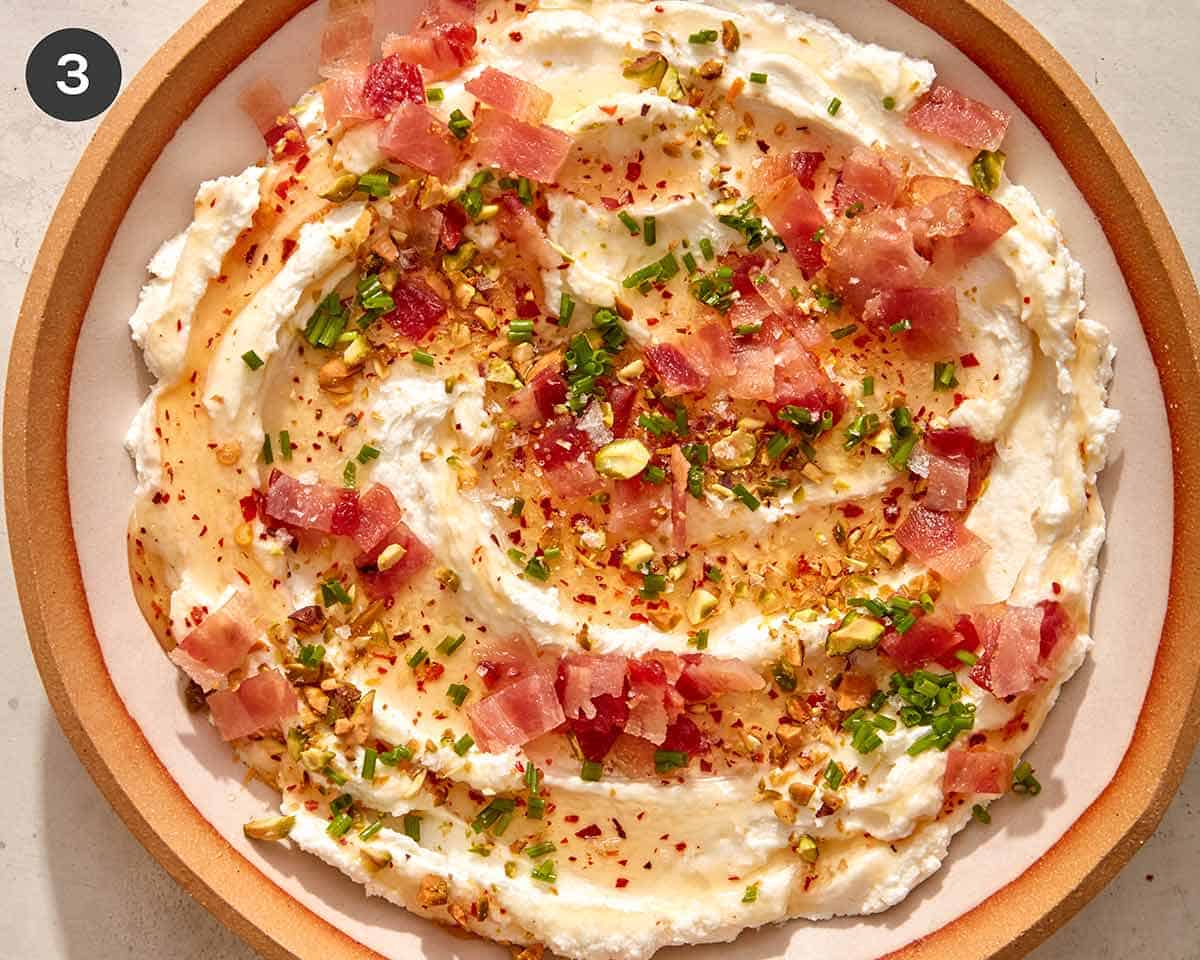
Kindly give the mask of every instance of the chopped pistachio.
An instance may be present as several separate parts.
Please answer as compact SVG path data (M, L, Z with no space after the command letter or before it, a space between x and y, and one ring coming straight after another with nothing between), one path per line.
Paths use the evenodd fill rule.
M889 536L878 539L873 545L873 549L876 554L890 565L894 566L903 558L904 549L893 537Z
M724 470L730 470L742 468L752 464L757 450L757 441L752 433L742 430L738 430L713 444L711 448L712 457L717 466Z
M970 167L971 182L983 193L990 195L999 187L1006 160L1006 154L1001 151L982 150L976 157Z
M643 471L650 462L651 454L642 442L636 439L621 439L609 443L596 452L594 459L596 469L601 475L612 478L629 479L636 476Z
M458 592L461 586L461 579L456 572L448 568L441 568L435 574L436 578L440 584L452 592Z
M349 199L356 192L358 185L358 179L356 175L347 173L336 178L326 185L319 194L320 198L336 202L343 202Z
M518 388L522 386L522 381L510 363L498 358L490 358L487 363L486 372L486 381Z
M766 425L765 421L756 418L744 417L739 420L737 424L737 428L742 431L755 432L763 429Z
M646 89L659 86L667 72L669 64L666 58L662 53L654 51L641 55L626 65L622 73L626 78L635 80L642 89Z
M817 842L812 837L807 834L801 834L792 838L791 844L792 848L802 860L811 864L816 862L819 857L819 848Z
M366 338L359 334L355 334L343 352L343 362L349 367L353 368L363 364L370 352L370 346Z
M369 846L361 847L359 851L369 868L382 869L392 864L392 856L389 851Z
M386 547L379 555L376 562L379 571L384 572L394 567L405 556L407 551L401 544L393 543Z
M624 568L630 570L635 570L653 559L655 554L654 548L644 540L637 540L630 544L626 549L622 557L621 563Z
M687 98L687 91L675 67L669 65L663 77L658 86L658 93L674 102L679 102Z
M826 652L830 655L845 655L860 649L871 649L877 646L885 631L883 624L871 617L858 617L839 629L830 632L826 641Z
M248 839L275 841L286 839L289 835L295 823L295 816L275 816L251 820L243 825L243 833Z
M443 255L442 263L444 272L462 272L472 261L477 251L476 245L470 241L464 241L454 251Z
M302 751L299 757L301 765L310 772L318 772L324 769L334 757L334 752L317 748L310 748Z
M693 591L687 602L686 611L689 622L694 626L701 623L715 611L719 603L718 597L703 587L700 587Z

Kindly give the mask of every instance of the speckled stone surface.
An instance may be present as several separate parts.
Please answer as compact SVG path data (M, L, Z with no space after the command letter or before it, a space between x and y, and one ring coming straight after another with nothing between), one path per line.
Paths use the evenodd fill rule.
M188 897L133 839L100 796L62 737L46 702L26 644L6 552L0 560L0 636L5 656L0 682L0 768L7 774L0 844L0 960L116 960L122 958L249 960L254 954ZM1076 0L1066 4L1013 0L1014 5L1050 38L1097 94L1141 162L1173 222L1194 270L1200 269L1200 207L1195 202L1195 156L1200 144L1200 116L1194 92L1195 65L1200 59L1200 4L1195 0L1160 0L1155 4L1130 4L1121 0ZM0 362L6 367L11 330L40 239L60 193L96 123L63 124L41 114L24 91L23 66L30 50L45 34L62 27L87 27L106 36L119 52L127 79L195 8L197 0L47 0L0 0L6 30L0 32L0 166L9 188L0 198ZM1194 960L1200 956L1200 823L1192 815L1200 796L1200 763L1194 762L1179 794L1155 836L1099 897L1031 956L1038 960L1107 960L1141 954L1161 960Z

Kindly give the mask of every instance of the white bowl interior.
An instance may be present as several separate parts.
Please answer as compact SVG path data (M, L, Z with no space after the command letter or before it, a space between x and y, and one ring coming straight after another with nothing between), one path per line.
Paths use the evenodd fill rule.
M920 938L959 916L1020 875L1062 836L1112 779L1132 735L1153 666L1166 603L1172 540L1172 469L1166 414L1158 379L1129 294L1097 220L1040 133L978 68L940 37L884 0L808 0L800 5L857 36L933 60L944 82L1018 114L1006 143L1010 174L1055 211L1070 246L1087 269L1089 313L1112 331L1120 352L1112 399L1125 416L1101 490L1111 518L1094 618L1095 654L1069 684L1030 755L1045 789L1037 799L1007 798L993 806L991 827L972 826L956 839L943 869L885 915L812 924L796 923L746 934L737 945L745 958L824 956L869 960ZM356 885L314 859L282 846L252 844L242 837L241 824L264 811L271 798L262 786L242 787L243 771L207 723L185 712L176 670L163 656L134 603L126 578L125 531L134 476L122 446L123 432L147 391L148 378L128 336L126 321L135 306L145 264L163 240L188 224L195 187L204 178L236 172L261 156L261 142L234 102L238 91L261 72L273 77L287 95L297 95L314 81L322 3L300 13L208 96L163 152L131 205L105 263L78 343L70 401L68 447L72 515L88 602L113 682L156 754L201 814L244 856L284 890L360 942L391 958L507 957L500 948L461 939L380 900L368 900ZM718 958L727 947L693 948L693 957Z

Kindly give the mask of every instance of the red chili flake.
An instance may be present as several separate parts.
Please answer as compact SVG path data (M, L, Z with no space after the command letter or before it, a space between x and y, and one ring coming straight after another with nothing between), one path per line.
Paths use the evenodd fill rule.
M856 504L846 504L841 507L843 514L846 518L855 518L861 516L864 512L863 508Z
M683 852L687 847L687 842L679 842L675 844L675 849L679 852Z
M518 31L513 31L508 34L510 39L514 42L522 42L522 34Z
M979 361L973 353L968 353L960 356L960 363L965 368L973 368L979 366Z
M611 818L614 827L620 839L626 839L627 835L619 821L615 818ZM643 814L639 814L638 820L640 820Z
M295 166L296 173L301 173L308 165L310 161L310 156L306 153L297 160Z
M282 246L282 261L286 262L290 257L294 251L297 245L296 241L289 238L284 238Z
M597 599L594 595L583 593L581 593L574 596L574 601L581 604L596 605L597 603Z
M618 108L614 105L603 105L599 107L600 110L610 116L614 116Z
M628 886L629 882L627 878L617 878L615 882L615 887L618 889L623 889Z
M574 814L569 814L563 817L565 822L570 823L576 823L579 821L580 817Z
M582 839L591 839L601 836L602 832L601 828L595 824L591 824L574 833L576 837Z
M1052 583L1052 590L1055 595L1059 595L1062 591L1062 584L1056 581Z
M258 509L258 498L255 492L240 499L239 502L244 522L248 522L252 521L256 518Z
M957 407L961 405L965 399L965 395L958 393L954 393L954 406Z
M629 161L626 166L625 179L631 183L635 183L640 179L642 171L642 167L640 163L635 161Z
M244 258L246 265L251 265L252 263L258 248L258 244L253 244L248 248Z

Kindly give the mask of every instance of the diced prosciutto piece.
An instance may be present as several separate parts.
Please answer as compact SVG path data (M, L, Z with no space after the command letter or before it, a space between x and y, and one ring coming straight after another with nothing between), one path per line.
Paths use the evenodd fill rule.
M763 689L766 684L762 676L744 661L713 656L705 654L683 654L682 658L684 665L681 675L674 685L687 702L697 702L710 699L725 693L751 692Z
M797 150L787 154L772 154L755 161L750 183L751 192L756 195L765 194L780 180L789 177L794 177L806 190L813 191L816 187L816 174L826 159L823 153Z
M367 594L372 600L390 597L396 593L419 572L428 566L433 557L432 553L404 522L399 522L392 529L377 545L375 550L359 558L356 563L359 568L360 579ZM373 566L382 550L393 544L397 545L405 551L397 563L383 571Z
M624 691L626 671L626 657L618 655L593 655L572 653L563 658L559 665L559 687L564 713L569 719L581 716L596 718L597 709L593 701L602 696L621 697Z
M304 484L275 468L269 477L265 508L266 517L279 523L303 529L338 535L352 535L357 526L359 518L358 498L355 491L322 483Z
M416 65L406 62L396 55L390 55L369 66L363 91L363 100L377 118L384 118L400 103L424 105L426 101L424 84L420 70Z
M280 672L270 669L244 680L235 691L220 691L210 694L207 699L212 719L224 741L229 742L268 729L283 729L286 722L298 713L298 700L292 687Z
M955 460L935 455L930 455L927 482L927 494L922 504L929 509L942 512L960 512L966 509L968 502L968 492L970 484L970 466Z
M499 635L489 633L474 651L479 673L485 685L489 690L539 670L541 665L537 646L530 637L522 634Z
M629 715L624 731L660 746L665 741L670 720L667 705L668 682L664 667L656 660L629 660L627 672L630 688Z
M483 103L500 110L517 120L536 125L541 123L549 112L553 99L551 95L535 85L491 67L486 67L480 75L466 82L465 89Z
M903 634L890 628L881 639L880 646L884 652L902 671L907 673L935 662L949 670L961 665L954 655L959 650L972 651L978 647L978 639L973 629L964 630L961 621L952 626L935 616L922 616ZM968 618L966 627L972 627Z
M705 324L688 338L689 352L693 361L701 372L713 380L723 382L735 376L737 371L733 350L733 339L728 326L721 321L713 321Z
M561 371L561 356L554 355L549 362L540 364L526 385L517 390L507 400L507 410L520 425L529 426L540 421L547 421L553 418L556 406L565 403L567 396L567 385Z
M443 179L448 180L458 160L458 150L446 124L433 115L426 106L403 101L396 107L380 137L379 144L382 150L393 159Z
M553 493L561 499L572 499L589 496L600 491L605 486L591 460L591 446L587 436L567 420L553 425L532 443L532 453Z
M373 41L374 14L375 0L330 0L321 38L319 73L324 78L345 78L359 75L370 65Z
M359 500L358 522L352 535L359 549L365 553L372 553L393 530L402 518L402 513L391 492L386 486L375 484L362 494Z
M265 78L261 78L242 91L239 97L239 105L252 119L274 157L294 157L306 152L307 147L303 133L296 118L290 113L288 105L273 82Z
M735 374L729 385L729 394L736 399L744 399L768 401L774 399L776 391L775 349L768 344L751 342L737 347L734 354Z
M1006 793L1011 783L1014 766L1014 758L1008 754L987 750L968 750L953 748L947 751L947 764L943 782L943 790L945 794L955 793L995 797Z
M995 453L995 444L978 441L965 426L938 430L929 430L922 439L921 446L930 458L943 458L968 467L969 475L966 496L968 501L972 501L978 497L989 473Z
M920 503L911 509L904 522L895 534L897 542L930 568L948 580L959 580L981 561L989 549L988 544L965 527L960 519L925 508Z
M475 159L484 166L497 166L503 171L544 183L553 182L571 150L574 140L569 134L545 125L537 126L517 120L498 110L486 108L478 114L472 129L476 141L472 152Z
M873 210L879 207L890 207L896 202L903 186L906 173L906 165L902 158L892 150L878 150L859 145L854 149L847 159L833 191L832 198L835 212L840 215L857 206L856 214Z
M932 260L937 274L948 274L982 254L1014 226L1016 221L1003 206L973 188L951 179L919 175L910 181L907 191L907 198L912 207L910 215L913 233L920 251Z
M662 746L664 750L684 753L690 758L705 754L710 749L710 744L707 738L693 720L684 714L675 718L669 726Z
M912 288L920 285L930 265L917 251L908 212L879 209L849 221L850 225L825 251L831 285L851 308L860 313L868 301L882 291Z
M864 322L885 339L897 338L907 354L918 359L931 359L948 356L953 352L953 344L959 332L959 313L955 288L951 287L917 287L882 291L866 303L863 315ZM898 333L892 333L892 327L907 322L907 328Z
M608 388L609 401L612 412L612 431L615 437L623 437L626 433L633 420L633 415L638 393L637 388L629 384L616 383Z
M663 385L665 396L672 397L692 392L702 392L708 387L709 377L693 363L677 345L667 343L654 345L645 349L644 356L646 364Z
M937 86L924 95L908 114L907 123L911 128L938 136L975 149L997 150L1002 142L1012 118L1010 114L967 97L949 87Z
M748 295L742 295L733 304L727 315L728 324L734 329L759 327L774 311L765 299L755 291Z
M1028 691L1045 676L1041 662L1041 631L1045 610L1039 606L1029 608L1002 606L977 610L971 619L978 633L983 650L978 661L972 668L970 676L973 681L1000 699Z
M467 224L467 213L459 203L446 203L440 209L443 217L439 232L439 242L442 248L449 251L455 251L462 242L464 230Z
M776 231L784 241L806 279L810 279L824 267L823 248L822 243L816 236L818 231L827 225L826 217L812 194L797 181L787 179L778 182L770 192L759 199L759 206Z
M647 483L640 477L615 480L609 502L608 530L617 537L624 538L652 533L659 526L664 512L662 487Z
M430 80L445 79L458 73L473 58L477 35L474 26L476 7L470 0L436 0L425 11L412 32L404 36L390 35L383 42L384 55L398 54L406 61L420 65Z
M434 328L447 311L447 306L433 290L420 278L398 280L392 292L395 308L383 316L384 320L409 340L420 343Z
M687 484L690 465L678 444L671 447L670 461L671 475L671 497L672 545L677 550L685 550L688 542L687 529L688 497Z
M835 423L840 420L845 411L846 401L844 394L835 386L817 360L797 339L785 340L776 350L775 394L771 407L777 414L786 407L792 406L804 408L819 416L826 411L831 412Z
M542 269L555 269L563 263L563 256L548 240L544 231L531 211L523 205L515 194L505 193L498 198L500 212L496 219L496 224L502 236L518 247L523 254L530 255Z
M553 678L542 672L535 672L496 692L467 708L467 712L477 745L486 753L499 753L510 747L518 747L558 727L566 719L557 695Z
M211 612L185 636L181 643L171 652L170 658L207 691L219 686L230 671L241 664L257 639L257 633L252 625L227 606Z
M585 759L598 762L604 759L621 738L629 716L629 708L623 696L611 695L600 695L592 700L595 716L567 717L567 727L573 733ZM653 770L652 745L629 737L623 737L628 742L642 744L651 751L649 769Z
M354 76L337 77L327 80L322 90L323 107L326 124L331 126L343 120L368 120L375 117L374 109L365 101L364 94L368 71L364 68L360 75Z

